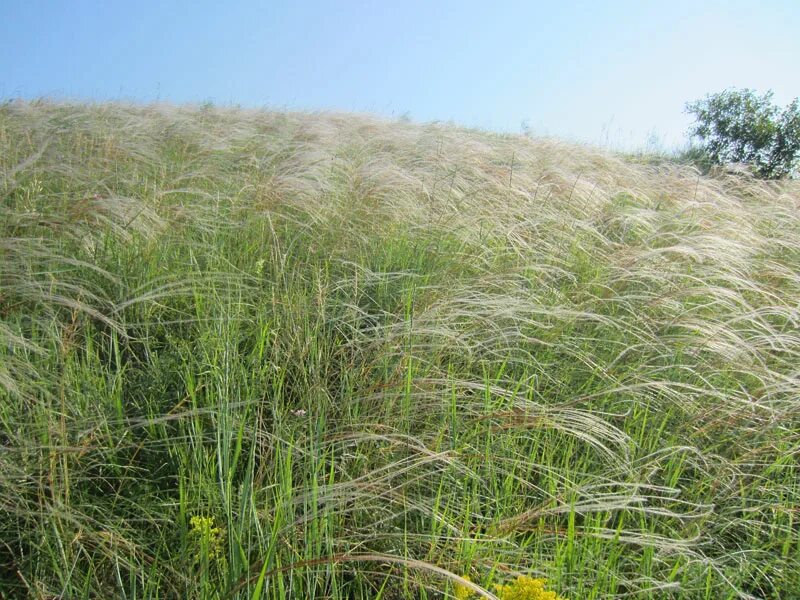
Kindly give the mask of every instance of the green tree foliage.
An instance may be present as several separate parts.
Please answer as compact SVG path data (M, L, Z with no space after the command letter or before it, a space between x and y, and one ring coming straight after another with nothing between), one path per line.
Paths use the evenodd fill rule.
M695 116L696 121L690 131L692 136L699 138L702 150L713 165L734 162L752 165L757 175L768 180L795 175L800 157L800 108L797 97L783 109L773 104L771 91L761 96L751 89L738 90L730 89L687 104L686 112Z

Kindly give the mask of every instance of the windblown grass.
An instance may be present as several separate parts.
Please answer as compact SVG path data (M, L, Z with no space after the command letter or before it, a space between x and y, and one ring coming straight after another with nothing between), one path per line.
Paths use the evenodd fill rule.
M704 177L678 164L648 165L560 142L382 121L354 115L306 115L203 108L14 102L0 106L0 598L439 598L506 585L521 574L548 578L548 587L566 598L792 598L800 591L800 184Z

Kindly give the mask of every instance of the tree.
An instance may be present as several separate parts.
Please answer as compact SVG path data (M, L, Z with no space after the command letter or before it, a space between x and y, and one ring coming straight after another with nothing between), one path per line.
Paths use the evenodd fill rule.
M701 148L711 164L744 163L752 166L759 177L774 179L794 175L800 161L800 105L797 98L782 109L772 103L772 90L761 96L749 89L738 90L729 89L686 105L686 112L695 116L696 121L689 133L701 141Z

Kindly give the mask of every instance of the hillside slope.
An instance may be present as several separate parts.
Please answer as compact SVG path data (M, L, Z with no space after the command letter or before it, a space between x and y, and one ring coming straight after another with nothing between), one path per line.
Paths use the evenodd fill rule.
M13 102L0 108L0 598L415 598L468 597L465 574L490 597L520 574L542 577L564 598L792 598L800 587L800 183L707 178L684 166L639 164L609 153L553 141L336 114L293 114L213 108Z

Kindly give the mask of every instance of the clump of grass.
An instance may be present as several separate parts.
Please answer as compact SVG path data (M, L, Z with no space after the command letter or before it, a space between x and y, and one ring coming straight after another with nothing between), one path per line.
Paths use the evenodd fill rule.
M450 591L500 597L455 575L466 566L516 591L510 573L542 573L565 598L656 597L714 598L789 597L800 587L798 360L800 356L800 183L703 176L670 161L651 164L560 142L335 114L315 115L189 107L15 102L0 109L0 598L438 598Z

